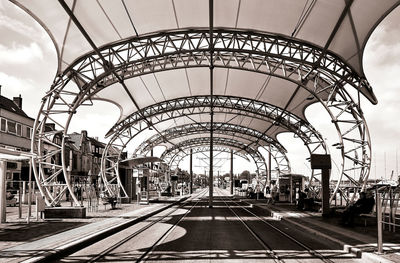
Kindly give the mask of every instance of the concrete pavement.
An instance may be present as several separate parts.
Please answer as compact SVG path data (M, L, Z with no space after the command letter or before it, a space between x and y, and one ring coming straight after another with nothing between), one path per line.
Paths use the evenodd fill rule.
M33 221L30 225L25 223L25 219L17 219L18 215L10 213L7 223L1 225L0 238L0 262L20 262L24 260L31 262L39 261L56 253L60 253L84 242L92 241L120 230L129 225L139 221L166 208L188 197L174 197L159 203L154 203L144 206L136 204L122 204L119 208L114 210L108 209L99 209L99 211L88 213L88 217L84 219L51 219L40 222Z

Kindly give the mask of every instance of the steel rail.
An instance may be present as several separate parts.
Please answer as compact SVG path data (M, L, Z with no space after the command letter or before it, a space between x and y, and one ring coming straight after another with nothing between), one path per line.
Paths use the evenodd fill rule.
M221 198L222 200L228 208L238 219L245 227L248 231L257 241L266 251L269 256L276 262L285 262L284 260L280 258L272 248L265 242L263 240L255 231L251 229L249 225L245 222L243 220L231 207L224 199L225 198Z
M155 247L159 244L163 242L168 236L178 225L186 216L186 215L190 213L195 206L200 202L200 198L195 204L191 206L189 210L188 210L180 217L178 221L171 226L148 250L146 250L139 259L136 260L136 262L144 262L148 259L150 255L154 250ZM203 197L205 195L204 193Z
M294 242L298 245L307 250L310 254L315 256L322 260L322 261L327 263L331 263L335 262L331 260L322 255L322 254L306 245L302 242L273 225L261 217L257 215L248 209L244 207L237 202L233 201L233 203L237 204L241 209L247 212L258 219L262 222L267 225L273 229L277 232Z
M191 201L193 199L199 198L199 196L203 197L206 193L206 189L205 189L200 193L198 194L194 197L192 197L186 200L181 204L176 207L171 211L159 218L154 221L152 221L148 224L133 233L109 247L104 250L98 254L94 257L88 260L87 262L97 262L101 259L103 258L112 251L116 249L130 240L151 227L156 224L160 222L175 212L179 209L185 206L187 202ZM199 202L198 200L195 205ZM154 214L152 217L155 216Z

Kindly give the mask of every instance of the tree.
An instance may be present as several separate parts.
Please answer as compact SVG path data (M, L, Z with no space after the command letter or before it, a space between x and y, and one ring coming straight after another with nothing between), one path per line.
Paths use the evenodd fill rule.
M245 170L240 174L239 179L243 179L250 180L250 172L247 170Z

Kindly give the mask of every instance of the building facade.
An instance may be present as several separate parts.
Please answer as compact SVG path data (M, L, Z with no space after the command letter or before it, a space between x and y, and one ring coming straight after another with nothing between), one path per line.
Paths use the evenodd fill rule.
M0 147L17 151L29 152L31 147L31 142L32 128L34 123L34 119L28 116L22 109L22 98L21 95L19 97L15 97L11 100L3 96L0 96ZM27 161L8 161L7 166L6 177L7 181L13 181L28 180L29 172L29 165Z

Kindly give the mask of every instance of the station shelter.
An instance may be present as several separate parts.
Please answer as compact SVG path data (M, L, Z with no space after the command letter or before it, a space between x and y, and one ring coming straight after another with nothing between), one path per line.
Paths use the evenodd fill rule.
M298 191L304 191L305 181L306 183L306 178L304 175L296 174L287 174L285 175L281 175L278 180L279 197L279 201L282 202L288 202L292 203L296 200L298 195Z
M131 200L135 199L140 203L146 204L152 199L158 199L161 195L161 193L167 184L168 180L166 165L157 157L135 157L122 163L127 167L126 172L127 176L123 176L124 180L122 182L127 193Z

